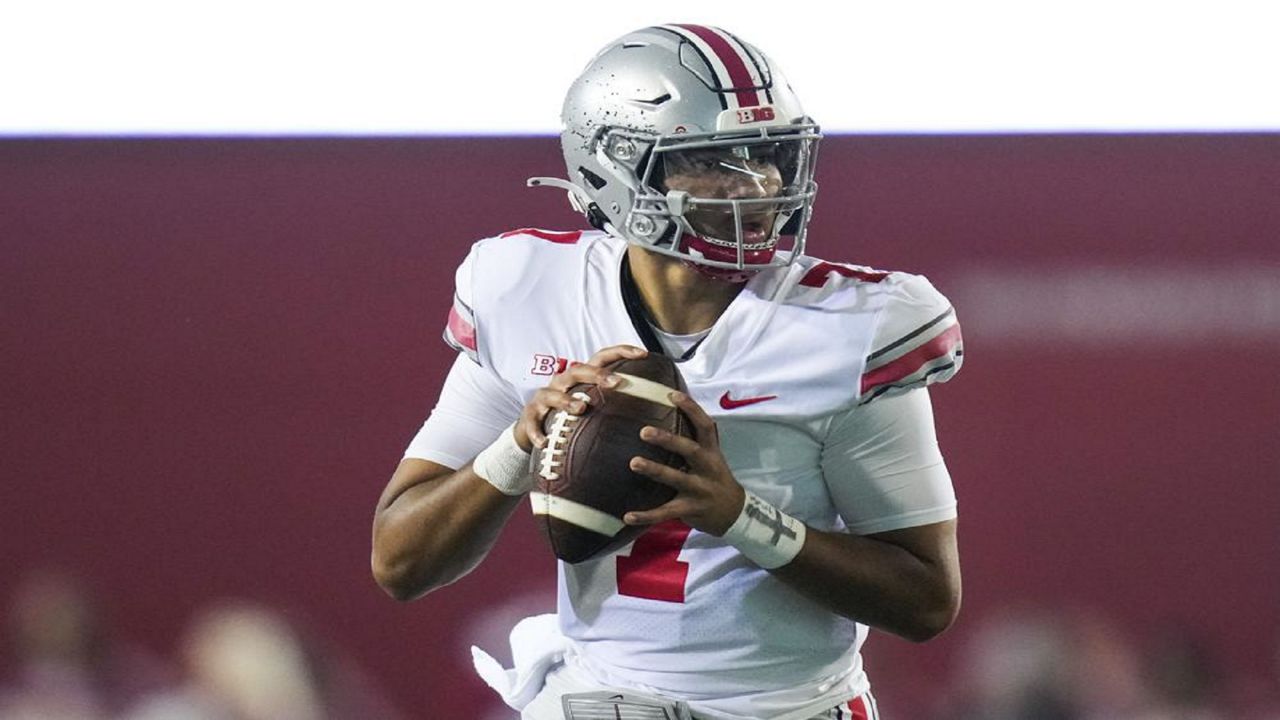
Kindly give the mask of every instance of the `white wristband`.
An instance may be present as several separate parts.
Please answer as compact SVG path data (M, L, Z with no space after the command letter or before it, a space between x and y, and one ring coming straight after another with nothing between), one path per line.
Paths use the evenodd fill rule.
M525 494L534 488L535 477L529 470L530 453L521 449L515 439L514 424L508 429L503 431L495 441L477 455L472 464L472 468L476 475L487 481L505 495L516 496Z
M742 511L736 521L723 535L723 539L759 566L766 569L773 569L788 564L800 551L806 538L806 525L746 490L746 497Z

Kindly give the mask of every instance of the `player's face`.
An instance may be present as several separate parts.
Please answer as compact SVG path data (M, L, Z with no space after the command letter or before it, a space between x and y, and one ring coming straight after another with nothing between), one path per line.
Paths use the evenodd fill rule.
M695 198L724 199L767 199L779 197L785 187L774 145L758 145L727 148L709 148L666 153L664 157L665 189L683 191ZM731 240L736 237L734 214L731 207L695 207L685 212L685 217L696 232L713 238ZM776 217L776 208L762 208L754 213L749 206L742 213L744 243L751 245L762 242L771 237Z

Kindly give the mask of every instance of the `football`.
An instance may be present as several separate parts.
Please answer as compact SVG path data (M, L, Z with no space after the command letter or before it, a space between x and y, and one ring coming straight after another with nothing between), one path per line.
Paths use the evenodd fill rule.
M624 359L605 367L623 380L611 389L594 385L577 385L569 391L588 403L588 410L579 416L563 410L549 413L543 424L548 443L531 455L530 471L535 474L536 486L530 496L536 521L558 559L575 564L626 545L646 530L647 526L626 526L621 519L627 511L652 509L672 499L677 491L629 469L630 458L639 456L680 469L685 465L683 457L645 442L638 433L647 424L693 438L692 423L667 397L672 390L688 391L675 363L664 355L654 353L638 359Z

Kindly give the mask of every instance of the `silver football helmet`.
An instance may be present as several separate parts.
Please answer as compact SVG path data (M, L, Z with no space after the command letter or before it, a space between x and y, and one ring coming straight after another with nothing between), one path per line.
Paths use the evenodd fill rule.
M562 148L570 179L531 178L530 186L548 185L568 190L571 203L597 228L660 253L683 258L710 275L739 282L760 269L789 262L802 253L817 186L813 179L820 129L802 110L796 96L775 65L761 51L722 29L692 25L663 25L632 32L608 45L594 58L568 92L562 111ZM782 237L790 238L789 252L777 253Z

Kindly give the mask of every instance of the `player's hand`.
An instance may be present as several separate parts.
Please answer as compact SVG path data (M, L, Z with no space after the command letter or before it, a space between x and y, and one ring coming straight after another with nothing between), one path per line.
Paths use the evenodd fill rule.
M580 416L589 410L587 403L570 395L569 389L580 384L593 384L611 388L619 381L603 370L604 366L619 360L641 358L647 355L646 349L628 345L615 345L599 350L587 362L570 365L564 372L555 375L546 386L538 390L524 408L515 426L514 435L517 443L521 449L530 452L534 446L543 447L547 440L542 430L544 417L550 412L561 409Z
M699 405L683 393L673 392L670 397L692 422L697 440L683 437L652 426L643 427L639 436L648 443L681 455L687 463L687 469L681 470L637 456L630 460L631 469L677 490L676 498L652 510L628 512L623 520L631 525L650 524L677 518L693 528L718 536L723 535L741 514L746 494L734 477L721 450L716 424Z

